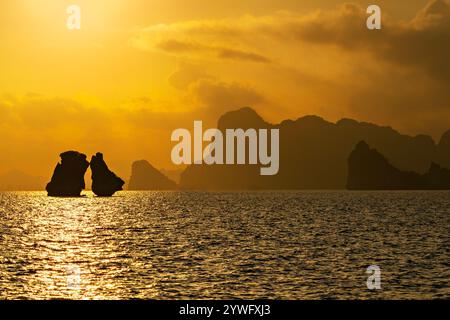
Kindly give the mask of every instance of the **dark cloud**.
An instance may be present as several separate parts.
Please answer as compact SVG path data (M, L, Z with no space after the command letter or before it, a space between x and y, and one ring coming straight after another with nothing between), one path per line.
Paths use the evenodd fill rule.
M245 86L236 82L228 83L211 80L201 80L193 85L191 89L194 95L202 105L210 109L217 110L221 112L225 110L234 109L245 106L257 106L265 102L265 98L255 90L247 86Z
M348 50L366 50L376 57L400 66L414 69L418 69L439 80L450 81L450 65L448 61L450 54L450 2L442 0L433 0L410 21L404 22L397 22L383 18L383 27L381 31L369 31L365 26L367 15L362 7L355 5L347 4L334 11L321 12L312 17L292 23L289 27L285 26L284 36L288 35L297 40L320 44L332 44Z
M189 85L199 80L204 79L213 79L214 77L207 73L204 67L190 63L184 62L180 64L175 72L171 74L168 80L170 84L175 88L182 90L187 89Z
M192 21L148 28L141 32L141 40L145 43L151 43L153 38L162 37L166 39L156 45L160 48L168 52L197 52L212 53L221 58L267 63L271 61L270 57L255 52L236 49L236 44L243 47L261 47L266 39L277 40L280 47L290 42L298 42L337 46L347 50L366 50L376 57L404 67L419 69L440 80L450 81L450 64L448 60L450 53L450 2L446 0L431 0L425 8L419 11L411 21L393 21L383 11L383 27L381 31L368 30L366 26L367 15L365 7L355 4L344 4L333 10L320 10L310 14L301 14L286 12L260 17L245 17L233 20ZM217 42L221 45L212 45Z
M208 47L197 43L177 40L173 39L168 39L170 40L166 40L159 42L156 46L156 48L158 48L164 51L171 53L180 53L200 51L208 51L209 49Z
M235 81L231 82L222 81L216 77L208 73L207 68L204 66L185 62L180 64L175 72L169 78L169 83L175 88L181 91L183 96L188 100L186 104L196 106L189 115L184 113L183 117L187 117L192 116L197 119L206 119L214 124L217 120L217 118L227 111L246 106L251 106L259 109L270 105L266 97L250 86Z
M160 42L156 44L156 48L160 49L168 53L177 54L183 53L188 54L193 53L213 56L222 59L251 62L260 63L270 63L271 61L267 58L259 54L252 52L221 46L207 45L192 41L184 41L173 39L168 39Z
M219 48L217 51L217 56L222 59L239 60L252 62L265 63L271 63L270 59L258 54L250 52L241 51L233 49L225 48Z

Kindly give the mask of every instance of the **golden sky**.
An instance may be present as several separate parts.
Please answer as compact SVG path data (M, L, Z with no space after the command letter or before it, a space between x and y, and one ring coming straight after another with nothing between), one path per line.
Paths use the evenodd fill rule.
M49 176L62 151L73 149L90 155L102 150L111 168L128 180L132 161L146 158L158 168L170 168L170 131L182 127L191 127L193 119L202 120L212 127L223 112L250 105L271 123L315 113L333 122L344 117L391 126L406 134L430 134L436 139L450 127L450 2L443 0L381 0L377 1L301 0L70 0L6 0L0 3L0 174L14 168L34 175ZM369 31L365 25L367 15L365 10L369 4L377 4L383 9L383 31ZM66 29L66 6L77 3L82 9L82 27L78 32Z

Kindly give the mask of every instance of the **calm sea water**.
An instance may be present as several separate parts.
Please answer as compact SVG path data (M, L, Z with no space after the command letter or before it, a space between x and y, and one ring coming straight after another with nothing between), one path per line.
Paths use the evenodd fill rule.
M112 198L97 198L90 194L85 198L47 198L44 193L0 193L0 299L45 299L49 298L88 299L125 299L134 298L157 299L232 299L236 298L305 299L371 299L450 298L450 192L337 192L265 192L243 193L145 192L123 192ZM381 269L381 290L368 291L366 267L377 264Z

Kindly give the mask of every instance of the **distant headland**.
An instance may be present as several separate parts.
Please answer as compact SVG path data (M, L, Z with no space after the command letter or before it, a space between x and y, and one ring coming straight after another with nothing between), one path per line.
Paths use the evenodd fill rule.
M350 155L348 162L348 173L347 188L351 190L446 190L450 190L450 171L433 162L431 164L428 172L421 174L410 171L402 171L391 165L385 157L375 149L371 149L365 141L360 141Z
M128 186L128 190L172 190L177 189L177 184L162 173L153 167L149 162L145 160L135 161L132 165L132 171Z

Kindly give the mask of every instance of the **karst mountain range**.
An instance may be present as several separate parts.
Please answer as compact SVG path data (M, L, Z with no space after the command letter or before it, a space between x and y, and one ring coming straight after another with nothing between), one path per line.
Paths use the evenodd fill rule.
M333 123L316 116L307 116L292 120L286 120L278 124L271 124L267 122L251 108L246 107L238 110L225 113L218 121L217 128L222 131L229 129L280 129L280 169L276 176L260 176L258 165L189 165L182 171L178 181L169 178L145 160L135 161L132 165L132 173L126 186L128 190L246 190L335 189L450 189L450 130L444 133L437 143L428 135L411 136L402 134L390 127L347 119ZM13 181L15 176L31 189L37 182L28 181L25 175L15 171L2 180Z

